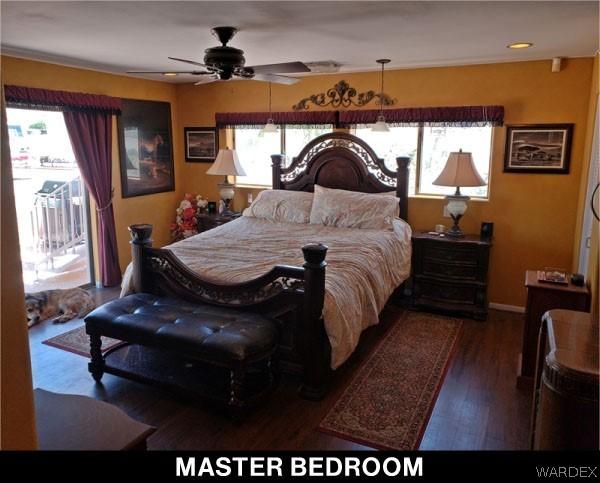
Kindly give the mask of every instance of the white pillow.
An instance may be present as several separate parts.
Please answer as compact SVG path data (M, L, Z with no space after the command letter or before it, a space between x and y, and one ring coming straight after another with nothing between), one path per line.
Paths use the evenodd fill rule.
M296 191L280 190L265 190L260 192L250 207L243 211L243 216L261 218L274 222L289 223L308 223L310 218L311 209L313 200L313 193Z
M384 229L393 230L393 221L397 216L399 211L398 200L395 196L381 196L381 193L373 194L326 188L315 185L314 197L310 217L310 224L320 224L339 227L369 229Z

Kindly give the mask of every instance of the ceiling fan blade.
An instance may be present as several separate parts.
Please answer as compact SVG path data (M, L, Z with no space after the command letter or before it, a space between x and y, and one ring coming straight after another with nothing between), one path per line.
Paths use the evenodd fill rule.
M269 74L292 73L311 72L310 68L306 66L303 62L293 62L274 64L269 64L245 67L245 70L252 70L256 74Z
M128 71L125 73L134 74L183 74L198 75L202 75L213 74L213 72L205 71Z
M204 78L194 83L195 86L200 85L202 85L218 81L220 79L217 77L213 78Z
M169 59L186 63L202 67L207 68L209 68L210 67L206 65L195 61L184 59L172 57L168 57Z
M250 78L252 80L264 81L269 82L289 85L294 84L300 81L300 79L292 77L278 75L272 74L257 74Z

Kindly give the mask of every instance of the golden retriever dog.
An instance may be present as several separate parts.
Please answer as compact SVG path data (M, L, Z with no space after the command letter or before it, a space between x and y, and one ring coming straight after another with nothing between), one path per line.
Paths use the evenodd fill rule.
M75 288L71 289L58 289L26 294L25 301L28 324L29 328L46 319L53 318L53 323L63 323L77 317L83 317L95 308L95 303L89 293L80 288Z

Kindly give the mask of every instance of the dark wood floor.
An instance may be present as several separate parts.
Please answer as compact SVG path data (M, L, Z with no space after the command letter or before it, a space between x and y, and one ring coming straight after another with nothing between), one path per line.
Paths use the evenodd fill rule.
M56 392L89 395L116 405L133 417L159 428L148 441L149 449L218 449L371 449L361 445L317 432L316 427L382 334L396 318L400 309L390 306L383 311L381 325L365 331L358 350L337 374L333 389L324 401L316 403L303 400L296 396L297 381L286 378L262 407L254 411L241 423L232 421L218 411L198 402L175 398L156 389L109 375L104 376L102 385L96 385L87 371L87 358L42 344L43 340L81 325L82 320L74 320L62 325L43 323L29 330L34 386ZM515 381L523 320L521 315L491 310L487 322L466 321L457 350L440 392L421 444L421 449L526 449L531 394L516 389ZM93 290L97 301L102 302L118 296L118 290Z

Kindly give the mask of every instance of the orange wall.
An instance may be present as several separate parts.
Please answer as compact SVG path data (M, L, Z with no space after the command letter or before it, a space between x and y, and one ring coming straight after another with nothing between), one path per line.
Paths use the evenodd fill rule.
M472 201L461 225L466 231L476 233L482 220L495 222L495 241L491 258L489 299L496 303L521 306L525 304L524 270L553 266L571 268L575 235L575 225L586 129L593 60L589 58L565 60L561 73L551 73L550 60L542 61L388 71L386 75L386 91L397 100L398 107L498 104L505 106L505 124L550 123L575 123L570 175L563 175L502 173L505 129L497 128L494 133L490 193L490 201ZM180 126L213 126L215 112L264 111L268 109L268 89L266 84L252 81L234 81L196 86L189 84L177 86ZM343 78L360 92L376 88L379 81L379 73L365 73L312 76L293 86L273 85L272 109L276 111L289 111L296 102L311 94L324 91ZM448 224L449 220L442 217L443 199L412 197L409 202L409 223L416 229L430 229L437 223ZM216 178L204 174L209 164L183 163L184 189L217 199Z
M176 88L173 84L144 80L58 65L3 56L2 61L2 80L3 84L100 94L126 98L166 101L171 103L172 128L174 139L174 157L176 166L181 164L181 141L176 98ZM129 234L126 226L135 223L146 222L155 225L153 237L157 246L166 244L171 240L169 227L174 218L174 211L181 197L184 172L176 167L175 172L175 191L123 199L121 193L119 155L116 122L113 122L113 183L115 193L113 201L120 263L123 270L130 260ZM94 239L94 250L98 245ZM92 214L96 210L92 205ZM92 217L95 228L95 216ZM96 278L100 273L96 269Z

